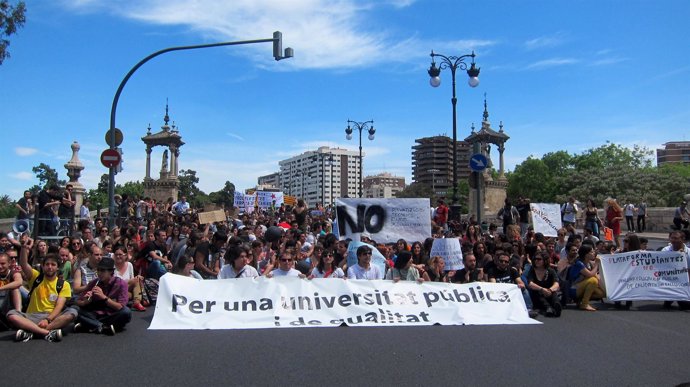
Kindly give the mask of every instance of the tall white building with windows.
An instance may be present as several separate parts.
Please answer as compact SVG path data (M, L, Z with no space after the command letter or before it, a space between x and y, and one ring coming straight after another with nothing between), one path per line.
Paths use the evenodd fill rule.
M280 161L279 181L282 189L285 194L302 198L311 206L318 204L328 205L334 203L335 198L350 197L357 197L360 168L360 161L359 152L340 148L332 148L325 146L319 148L315 151L308 151L288 159Z

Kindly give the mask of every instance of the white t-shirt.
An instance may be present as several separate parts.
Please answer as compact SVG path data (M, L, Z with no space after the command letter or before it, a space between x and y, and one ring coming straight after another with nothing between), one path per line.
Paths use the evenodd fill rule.
M624 215L627 216L633 216L634 214L634 205L632 204L627 204L624 209Z
M239 272L240 275L238 277L238 272L235 271L233 265L229 264L225 264L221 269L217 277L219 279L238 278L242 278L249 277L251 278L260 276L257 271L254 267L249 265L245 265Z
M279 268L277 268L272 271L271 270L271 275L275 277L281 276L292 277L299 277L301 273L297 270L291 267L289 271L285 271Z
M370 280L383 279L383 275L380 271L377 266L372 265L367 269L363 268L358 264L355 265L350 267L349 266L347 274L348 279L366 279Z
M336 269L332 271L328 277L324 277L324 273L319 272L318 268L314 268L311 273L312 278L344 278L345 276L344 272L343 271L340 267L336 267Z
M115 277L120 278L126 281L128 281L135 277L134 272L133 266L131 262L126 262L126 268L125 273L121 273L117 267L116 268L114 272Z

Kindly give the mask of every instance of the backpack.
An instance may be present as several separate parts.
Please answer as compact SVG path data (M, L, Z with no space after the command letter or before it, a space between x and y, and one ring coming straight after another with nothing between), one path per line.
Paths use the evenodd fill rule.
M513 222L512 205L510 208L506 209L505 205L502 210L502 215L503 223L506 224L513 224Z
M24 300L22 307L22 312L26 312L29 304L30 298L33 292L36 288L42 282L44 278L44 274L40 273L36 279L34 280L26 298ZM58 295L59 295L64 286L65 281L61 278L58 278L56 286L56 290Z

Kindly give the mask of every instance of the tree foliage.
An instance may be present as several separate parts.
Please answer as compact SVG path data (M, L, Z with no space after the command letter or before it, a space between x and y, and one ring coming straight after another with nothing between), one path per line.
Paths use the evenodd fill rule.
M26 7L24 2L20 1L14 6L10 5L9 0L0 0L0 66L4 61L5 59L10 57L10 53L7 49L10 44L8 37L16 33L17 29L22 27L26 21L25 16Z
M433 192L432 187L428 185L423 183L416 182L407 186L401 191L396 194L396 198L428 198L432 200L434 195Z
M570 195L583 202L591 198L599 205L608 197L616 198L621 202L640 203L643 199L651 206L675 206L690 189L690 165L668 165L659 168L652 166L653 151L643 147L635 146L631 149L615 144L607 143L599 147L590 149L580 154L571 155L564 151L547 153L540 159L530 157L517 166L514 171L508 174L509 185L508 190L508 197L526 196L535 202L565 202Z
M178 197L186 196L188 202L194 207L200 207L209 202L209 196L199 189L196 184L200 181L196 174L197 172L188 168L187 170L180 170L179 176L179 184Z
M57 171L48 165L44 163L40 163L39 165L32 168L32 172L36 175L36 177L39 181L39 185L35 185L28 190L35 194L42 189L54 184L61 186L63 186L66 184L65 180L60 180Z
M211 192L208 196L210 202L220 206L224 206L224 208L230 208L233 206L234 202L235 185L229 181L226 181L224 187L219 191Z

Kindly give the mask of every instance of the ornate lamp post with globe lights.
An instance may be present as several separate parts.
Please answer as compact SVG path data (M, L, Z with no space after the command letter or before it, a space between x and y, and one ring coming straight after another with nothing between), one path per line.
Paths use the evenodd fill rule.
M350 126L351 123L359 132L359 159L360 163L359 168L359 180L358 195L360 199L363 196L362 191L363 180L362 177L362 133L363 129L368 129L369 134L368 139L373 141L374 139L375 130L373 126L374 121L372 120L367 121L363 122L359 122L353 121L348 119L348 125L345 131L347 140L351 140L352 138L353 129Z
M452 184L453 191L450 220L459 220L460 212L458 201L457 182L458 184L457 169L457 115L456 108L457 104L456 91L456 71L458 68L467 72L469 78L468 82L470 87L476 87L479 83L478 76L480 72L480 68L476 67L474 61L475 55L474 51L470 54L459 56L447 56L434 53L432 49L430 56L432 59L431 65L428 71L430 78L430 85L437 88L441 83L440 74L442 69L450 69L452 78L452 97L451 101L453 110L453 139L453 179ZM470 66L464 61L471 57ZM434 61L437 57L439 60L439 65Z

